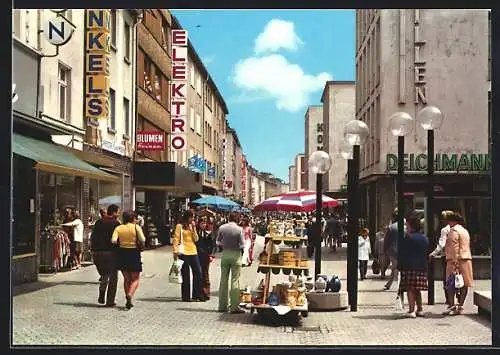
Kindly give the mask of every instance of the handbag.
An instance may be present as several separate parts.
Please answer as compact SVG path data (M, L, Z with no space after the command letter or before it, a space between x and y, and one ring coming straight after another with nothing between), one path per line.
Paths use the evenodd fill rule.
M174 261L169 272L169 283L178 284L182 284L183 282L182 281L181 268L183 264L183 261L179 259L175 260Z
M139 251L143 251L145 248L145 247L144 243L140 240L138 231L137 226L138 225L135 225L136 239L136 247Z
M181 225L180 235L180 239L178 247L178 255L184 255L185 250L184 252L183 235L183 226Z
M381 270L380 269L380 264L377 258L375 258L372 263L371 269L372 267L372 272L374 275L378 275L379 274Z

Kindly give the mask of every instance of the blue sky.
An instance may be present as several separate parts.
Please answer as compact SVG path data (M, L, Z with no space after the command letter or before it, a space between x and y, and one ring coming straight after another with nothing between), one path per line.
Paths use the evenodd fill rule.
M268 171L288 182L288 167L292 165L295 155L304 151L304 116L308 105L319 105L326 80L355 80L355 10L295 10L291 11L247 10L173 10L172 12L188 32L192 42L224 98L229 109L229 123L237 132L244 152L250 164L259 171Z

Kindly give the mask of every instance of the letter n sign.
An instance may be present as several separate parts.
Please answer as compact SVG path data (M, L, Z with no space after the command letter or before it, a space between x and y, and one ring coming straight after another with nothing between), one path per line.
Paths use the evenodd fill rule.
M65 44L71 39L74 29L72 25L62 17L57 17L48 20L45 24L43 32L47 41L56 46L60 46Z

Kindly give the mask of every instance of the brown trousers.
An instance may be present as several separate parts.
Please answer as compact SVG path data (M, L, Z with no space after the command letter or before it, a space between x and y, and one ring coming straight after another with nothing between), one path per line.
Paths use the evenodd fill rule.
M199 254L200 266L201 266L202 274L202 292L205 297L209 298L210 296L210 288L211 286L209 276L210 258L208 254Z

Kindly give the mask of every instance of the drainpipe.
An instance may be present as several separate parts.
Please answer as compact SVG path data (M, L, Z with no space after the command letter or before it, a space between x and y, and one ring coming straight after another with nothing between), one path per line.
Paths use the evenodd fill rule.
M131 136L130 137L133 153L131 158L133 166L135 164L136 154L135 145L136 133L138 122L138 92L139 92L137 84L138 80L138 49L138 25L143 22L144 14L144 10L136 9L135 12L136 13L135 20L133 27L135 34L135 44L134 48L135 52L135 71L133 77L133 82L135 93L134 103L135 107L134 114L134 127L130 129ZM131 173L132 187L132 209L135 210L136 208L135 188L133 182L133 168Z

